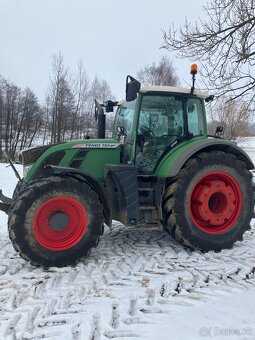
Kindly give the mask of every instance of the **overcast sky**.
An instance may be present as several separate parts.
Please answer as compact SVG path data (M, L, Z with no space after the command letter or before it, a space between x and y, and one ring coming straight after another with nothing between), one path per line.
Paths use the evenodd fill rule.
M29 86L42 102L49 82L52 55L59 51L63 52L65 63L72 69L76 69L79 58L83 61L88 75L92 78L96 75L103 79L107 80L116 98L120 99L124 97L125 78L127 74L135 75L142 66L156 62L164 55L168 56L173 62L183 85L185 80L190 81L189 68L191 63L187 60L178 60L168 52L159 48L163 43L162 30L168 30L171 24L183 25L186 17L192 21L203 15L202 6L207 1L199 0L192 1L182 0L81 0L0 0L0 74L22 88Z

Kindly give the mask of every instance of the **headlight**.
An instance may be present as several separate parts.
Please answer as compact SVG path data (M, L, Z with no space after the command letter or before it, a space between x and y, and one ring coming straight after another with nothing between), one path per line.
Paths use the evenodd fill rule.
M23 177L25 178L30 170L32 168L33 164L31 164L23 166Z

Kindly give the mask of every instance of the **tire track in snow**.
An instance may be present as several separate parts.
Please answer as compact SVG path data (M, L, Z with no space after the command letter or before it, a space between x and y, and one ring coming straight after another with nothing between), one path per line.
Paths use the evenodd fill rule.
M54 339L89 339L90 333L92 316L100 309L105 339L123 336L128 337L138 333L140 323L153 323L153 315L160 314L171 314L177 308L186 308L206 299L218 290L247 289L251 286L255 286L255 255L254 228L244 234L244 242L239 242L230 250L224 250L220 253L210 252L206 254L185 249L173 240L165 232L137 230L133 228L127 229L117 223L112 231L107 230L98 248L94 250L89 258L81 262L75 267L43 269L33 267L20 258L13 249L6 235L0 242L1 271L0 288L0 334L7 339L39 339L43 336ZM113 300L119 301L122 311L121 328L114 330L109 326L112 312L111 305ZM137 299L137 317L128 315L129 299L133 294Z

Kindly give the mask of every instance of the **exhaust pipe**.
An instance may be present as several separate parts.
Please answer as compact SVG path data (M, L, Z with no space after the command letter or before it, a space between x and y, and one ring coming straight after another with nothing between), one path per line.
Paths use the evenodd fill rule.
M99 113L98 118L98 130L97 137L100 139L105 139L105 128L106 116L103 111L103 113Z
M105 139L105 125L106 117L104 112L103 105L99 104L99 103L96 99L95 101L95 117L98 122L98 125L97 138L101 139Z

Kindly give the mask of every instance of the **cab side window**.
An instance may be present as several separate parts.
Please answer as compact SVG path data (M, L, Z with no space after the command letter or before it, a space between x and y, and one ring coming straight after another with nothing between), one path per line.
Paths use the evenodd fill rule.
M203 116L203 109L201 101L197 99L192 98L187 101L187 109L188 127L189 133L193 134L193 136L197 136L205 134L204 133L204 128L203 121L204 123Z

